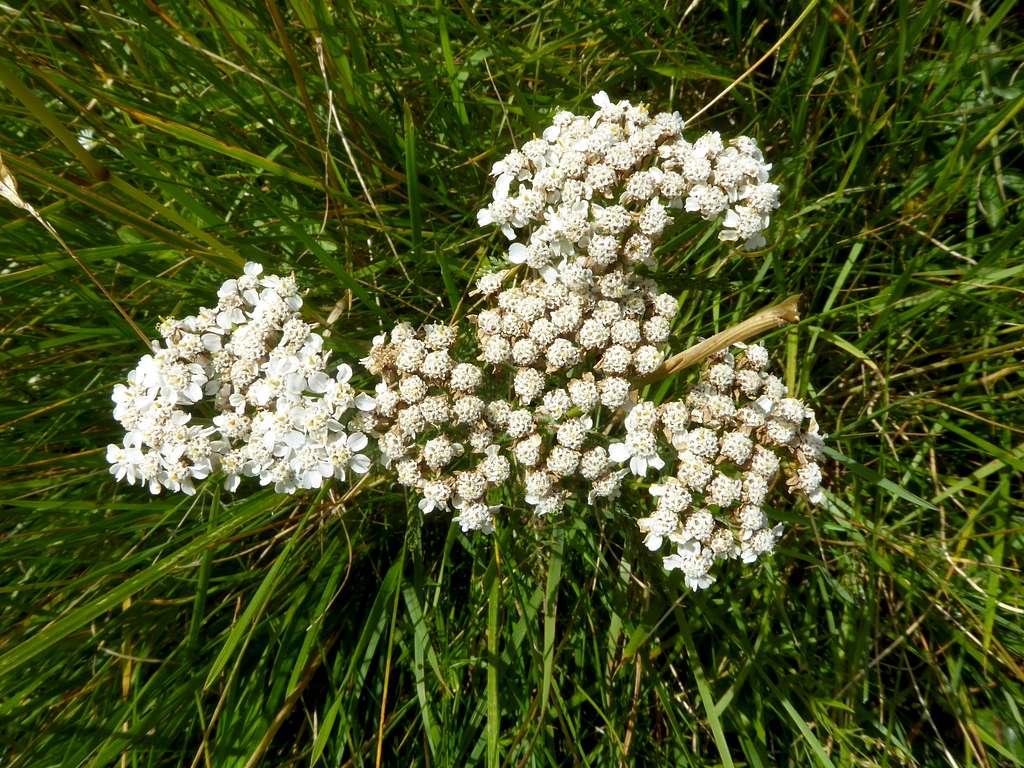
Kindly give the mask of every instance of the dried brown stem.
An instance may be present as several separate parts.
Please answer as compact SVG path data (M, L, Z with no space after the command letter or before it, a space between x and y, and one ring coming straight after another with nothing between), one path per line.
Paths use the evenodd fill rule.
M29 203L20 196L15 178L7 168L0 155L0 197L31 215L57 242L61 247L84 272L107 300L113 306L148 349L151 345L148 338L119 303L99 280L95 274L71 249L52 225Z
M739 342L743 342L790 323L799 321L799 294L795 294L775 305L765 308L743 321L669 358L652 373L642 379L638 383L647 384L662 380L703 361L717 352Z

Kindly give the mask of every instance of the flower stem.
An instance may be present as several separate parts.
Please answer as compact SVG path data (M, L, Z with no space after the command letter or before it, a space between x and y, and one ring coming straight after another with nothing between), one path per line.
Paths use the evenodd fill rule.
M754 338L774 329L799 320L799 294L795 294L772 306L763 309L739 323L665 360L660 367L637 383L648 384L662 380L694 365L698 364L717 352L739 342Z

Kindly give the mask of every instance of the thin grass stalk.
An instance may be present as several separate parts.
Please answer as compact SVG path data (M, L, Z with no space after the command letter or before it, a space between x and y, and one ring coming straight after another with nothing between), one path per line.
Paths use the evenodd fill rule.
M98 181L106 180L110 175L109 171L86 150L68 130L64 125L22 81L20 77L0 61L0 81L23 105L81 164L92 178Z

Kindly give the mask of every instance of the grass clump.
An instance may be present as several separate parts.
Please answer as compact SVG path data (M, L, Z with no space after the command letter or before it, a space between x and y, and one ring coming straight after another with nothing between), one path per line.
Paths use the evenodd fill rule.
M651 3L469 6L368 4L343 8L301 1L262 5L193 4L0 7L3 158L24 195L67 241L75 260L25 213L5 204L0 484L3 530L0 751L6 765L645 765L1012 765L1021 764L1021 437L1022 221L1020 39L1008 2L982 10L935 3L886 7L819 4L769 58L694 125L757 137L784 191L764 257L736 257L699 226L681 229L662 247L658 280L684 298L673 347L681 350L798 291L804 320L775 334L790 389L814 405L832 445L826 509L793 508L775 562L695 595L670 578L610 508L577 506L557 525L531 525L521 509L490 538L464 536L444 518L409 515L416 505L387 483L281 497L262 491L231 502L208 482L194 498L158 497L116 486L103 465L103 447L117 438L108 392L145 350L129 321L152 337L162 317L189 314L249 259L295 275L307 292L305 317L321 323L338 358L360 358L370 337L392 321L447 321L499 241L476 225L491 163L542 129L559 106L576 111L598 89L691 116L773 46L804 8L774 4L698 4L688 11ZM664 398L686 382L656 383L649 394Z

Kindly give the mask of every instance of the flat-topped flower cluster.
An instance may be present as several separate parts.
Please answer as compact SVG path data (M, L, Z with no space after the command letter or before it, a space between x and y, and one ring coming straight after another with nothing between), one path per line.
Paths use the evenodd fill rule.
M326 477L345 479L348 470L361 474L370 470L370 459L362 452L369 442L364 434L344 427L349 412L373 408L373 399L351 387L352 368L342 363L331 376L327 372L329 354L323 350L323 339L299 314L302 303L293 277L261 276L262 266L249 262L239 278L226 281L218 291L218 304L185 318L164 320L160 329L162 338L114 391L114 417L127 430L121 445L108 445L107 458L116 479L148 486L154 494L163 489L194 494L194 481L223 471L225 488L234 492L243 476L255 477L281 494L320 487Z
M687 142L679 114L649 115L644 107L597 94L592 116L559 112L543 134L494 164L492 201L477 215L480 225L498 227L510 241L501 268L483 275L476 284L484 305L468 325L431 324L418 328L402 322L375 338L361 364L377 382L364 393L352 387L350 365L330 366L321 336L303 320L294 278L265 275L256 263L220 288L217 306L161 326L162 339L114 392L115 417L127 430L123 442L107 449L116 479L193 494L196 482L218 471L231 492L248 476L283 493L319 488L329 477L345 480L349 473L387 472L411 492L423 514L452 510L463 531L493 531L502 499L510 497L542 516L561 512L572 498L592 503L631 490L645 490L653 498L651 514L636 521L650 550L673 549L663 560L667 570L680 570L691 590L711 585L713 563L731 558L751 562L773 550L782 528L768 519L768 498L780 472L791 492L821 501L821 436L811 409L788 395L760 344L720 350L705 363L698 382L682 398L658 404L640 398L639 386L662 374L679 300L637 269L655 266L655 248L678 212L723 222L719 238L758 248L779 196L757 144L746 136L725 143L716 132Z
M498 508L486 502L487 491L509 479L512 464L495 441L494 430L512 410L505 401L485 401L477 395L483 384L483 370L471 362L456 362L451 353L457 338L455 328L441 324L428 325L416 332L409 324L399 324L388 333L375 338L363 365L380 379L375 389L376 408L362 418L367 431L376 436L382 466L394 469L398 482L420 494L419 507L425 514L452 507L458 511L457 520L464 530L493 531L492 514Z
M676 547L676 552L664 559L666 569L681 569L688 585L695 589L708 586L713 580L708 571L716 560L738 557L748 564L773 551L783 526L771 524L765 512L769 491L782 468L788 476L788 488L817 504L823 499L819 463L823 441L813 412L798 400L786 397L786 386L769 370L769 355L762 345L738 345L731 350L721 350L708 360L695 387L683 399L658 405L641 400L625 418L626 434L623 442L611 445L611 455L621 462L628 459L633 470L654 461L659 469L664 465L661 455L674 455L671 474L648 487L657 504L650 516L637 521L649 549L658 550L666 540Z
M744 136L725 144L717 132L708 132L692 143L683 138L683 121L678 113L661 113L652 117L644 106L622 101L615 103L602 91L593 98L598 110L590 117L560 111L540 138L532 139L492 166L495 181L492 202L477 214L480 225L497 224L509 240L526 239L509 246L506 259L513 264L525 263L551 280L560 279L576 282L623 267L654 264L653 248L671 221L671 209L685 208L709 221L723 219L722 241L741 241L747 249L763 247L770 215L778 206L778 186L767 181L771 165L765 162L755 140Z

